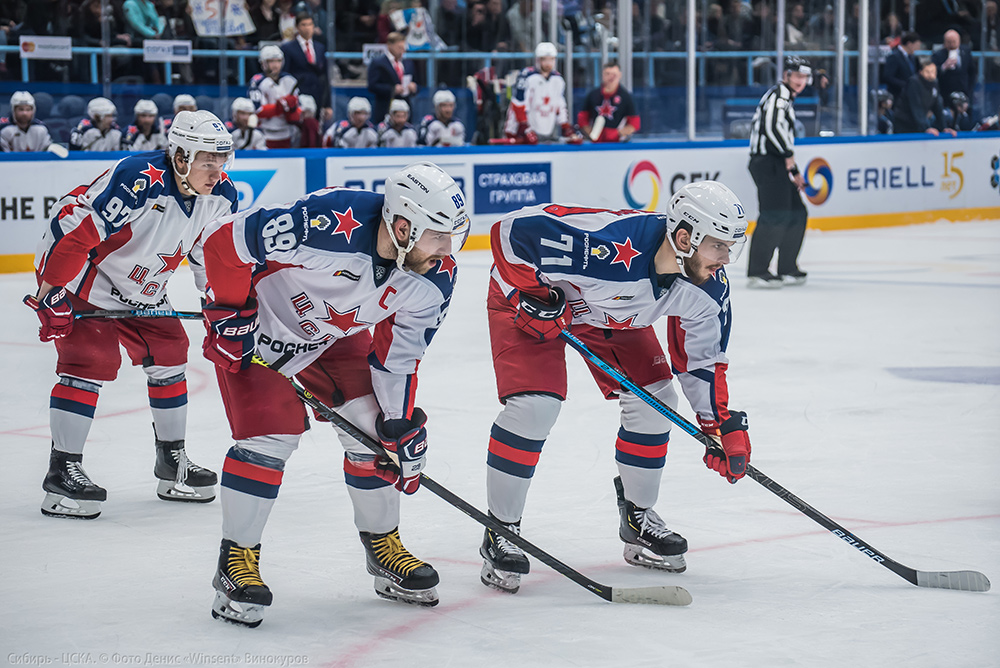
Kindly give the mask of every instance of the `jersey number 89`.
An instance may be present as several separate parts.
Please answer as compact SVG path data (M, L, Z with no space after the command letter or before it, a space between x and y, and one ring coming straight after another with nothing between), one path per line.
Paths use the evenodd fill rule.
M261 233L264 240L264 246L265 252L270 253L276 250L281 251L287 251L293 249L297 244L297 239L295 233L291 231L294 226L294 222L292 216L286 213L268 222L262 229Z

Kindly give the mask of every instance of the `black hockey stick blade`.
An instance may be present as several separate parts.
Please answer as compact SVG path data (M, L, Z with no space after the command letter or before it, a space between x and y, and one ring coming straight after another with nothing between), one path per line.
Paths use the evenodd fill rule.
M612 587L595 582L547 553L519 535L512 532L469 503L426 475L421 473L421 486L484 526L498 533L547 566L607 601L615 603L649 604L685 606L693 602L690 593L681 586L666 586L631 588ZM398 461L393 454L386 451L380 443L335 411L328 407L293 378L285 375L302 401L314 409L326 419L376 454L389 459L398 465ZM252 362L268 368L275 369L256 354Z
M919 571L899 563L877 550L752 466L748 464L746 475L862 553L917 586L980 592L990 591L990 582L985 575L976 571ZM709 449L721 450L720 444L635 382L621 370L607 362L595 353L584 343L564 329L559 336L589 361L661 414Z
M113 319L140 318L159 318L163 317L181 319L203 319L203 314L199 311L185 311L163 310L152 309L146 310L141 309L119 310L100 310L77 312L73 314L76 319L98 318Z

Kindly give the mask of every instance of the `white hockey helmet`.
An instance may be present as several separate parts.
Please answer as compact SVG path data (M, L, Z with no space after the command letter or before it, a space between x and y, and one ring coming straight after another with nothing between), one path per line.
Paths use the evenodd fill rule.
M535 49L535 56L536 60L547 57L557 57L558 53L557 47L551 42L540 42Z
M440 104L449 103L455 104L456 99L453 93L450 90L442 89L435 92L432 99L433 105L436 109Z
M145 115L158 115L159 111L156 103L149 99L142 99L137 101L132 112L134 116Z
M317 104L313 96L307 94L303 94L298 96L299 107L304 111L311 111L311 112L315 118L317 111Z
M273 45L266 45L259 48L259 61L263 66L267 61L276 60L284 61L284 55L281 49L277 46L272 44Z
M468 236L471 224L464 195L454 179L438 166L428 162L416 162L391 175L386 181L383 217L393 243L399 251L397 263L402 270L406 253L419 243L431 254L455 254L462 248ZM392 226L397 216L403 217L410 222L410 231L407 243L404 247L397 242ZM421 238L429 231L431 238L427 240Z
M394 99L390 104L389 110L390 114L401 111L405 111L409 115L410 109L408 104L405 100L399 99Z
M256 110L252 101L245 97L235 98L231 105L231 114L234 115L239 111L253 114Z
M15 91L10 98L10 107L12 109L18 106L29 106L33 109L35 109L36 105L34 97L27 91Z
M96 119L101 117L110 116L114 117L117 116L117 109L112 101L103 97L98 97L91 99L87 106L87 112L91 119Z
M348 117L350 118L354 113L361 112L371 115L371 105L367 98L357 96L351 98L348 103L347 108Z
M683 186L671 199L666 208L668 237L678 257L678 262L684 271L682 259L692 256L706 237L711 237L727 242L732 242L725 257L718 258L719 262L732 263L739 257L746 242L747 222L743 205L733 191L718 181L699 181ZM678 251L673 234L683 222L691 228L691 249L686 252Z
M193 106L197 111L197 103L194 97L188 94L178 94L173 101L173 109L175 113L178 113L180 107L185 106Z

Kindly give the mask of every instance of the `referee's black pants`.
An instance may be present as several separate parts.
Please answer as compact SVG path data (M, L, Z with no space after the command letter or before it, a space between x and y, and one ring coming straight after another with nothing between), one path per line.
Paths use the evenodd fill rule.
M807 212L799 192L787 173L784 157L770 155L752 155L748 167L758 191L759 214L751 240L748 261L748 276L768 276L772 256L778 251L777 273L780 277L798 272L797 259L802 245L807 224Z

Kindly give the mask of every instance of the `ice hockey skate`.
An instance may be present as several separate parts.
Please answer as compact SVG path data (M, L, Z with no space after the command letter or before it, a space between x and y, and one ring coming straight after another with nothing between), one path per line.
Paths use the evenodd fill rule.
M519 589L521 575L529 573L530 563L522 550L506 538L486 527L480 553L484 560L480 576L483 584L507 593L515 594ZM516 535L520 535L520 521L513 523L502 523L491 512L488 516Z
M163 500L172 501L204 503L211 502L216 497L215 486L218 481L216 473L195 464L188 459L184 446L184 440L172 441L156 440L156 459L154 473L159 482L157 490L158 497Z
M619 476L614 479L621 519L619 536L625 544L623 555L626 561L630 564L657 570L679 573L686 571L686 563L683 555L688 548L686 539L668 529L657 513L650 508L640 508L631 502L625 499L623 485Z
M254 628L260 625L263 619L264 608L272 603L272 593L261 578L259 567L260 543L252 548L241 547L231 540L222 539L219 562L213 585L217 592L212 607L212 617L229 622Z
M46 516L76 519L95 519L101 514L101 503L107 500L107 491L92 482L82 467L82 454L73 454L60 451L53 448L50 454L50 465L42 486L46 494L41 507L41 512Z
M375 591L381 598L424 606L435 606L439 601L435 587L439 581L438 573L432 566L414 557L402 544L398 528L384 534L375 534L367 532L360 532L360 537L365 549L367 571L375 577Z

